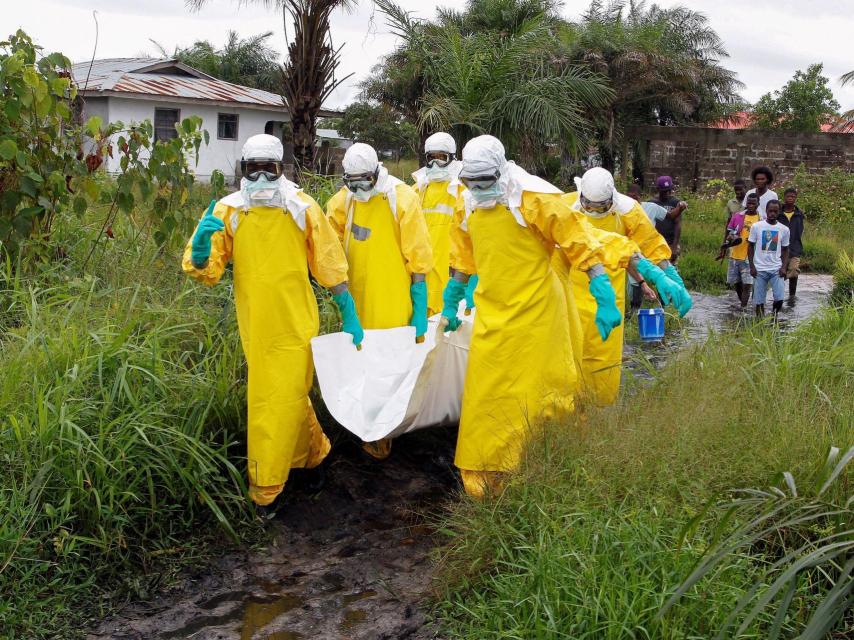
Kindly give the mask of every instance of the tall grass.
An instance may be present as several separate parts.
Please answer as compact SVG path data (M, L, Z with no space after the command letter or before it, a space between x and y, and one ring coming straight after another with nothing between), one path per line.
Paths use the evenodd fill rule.
M105 243L86 274L79 267L88 249L94 222L89 226L67 221L59 235L68 259L29 276L7 264L0 274L0 511L0 636L7 638L79 635L79 618L108 603L115 593L145 593L149 583L178 558L199 555L205 537L236 538L254 531L246 501L243 470L244 394L245 370L227 281L217 289L199 288L181 274L178 253L160 250L134 227L116 226L116 239Z
M529 447L523 468L502 495L484 502L463 502L443 523L450 540L440 576L438 614L449 635L471 638L695 638L712 636L753 583L762 577L761 548L737 556L714 579L690 590L666 616L658 612L712 542L715 523L706 521L683 540L685 526L715 494L736 487L767 486L781 470L805 478L833 444L844 451L854 443L854 393L854 308L835 309L785 337L764 323L736 334L712 336L707 343L682 353L654 382L609 410L586 410L584 419L548 426ZM801 584L785 627L791 635L802 626L815 602L808 584ZM763 637L772 615L764 612L739 637ZM852 491L847 475L834 488L842 502Z

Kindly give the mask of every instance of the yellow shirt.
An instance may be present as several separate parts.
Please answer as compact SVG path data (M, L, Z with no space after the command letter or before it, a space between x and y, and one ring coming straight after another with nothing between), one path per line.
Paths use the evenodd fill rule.
M752 215L745 214L743 225L740 235L742 239L742 243L734 247L732 247L730 257L734 260L748 260L748 240L750 227L761 219L759 213Z

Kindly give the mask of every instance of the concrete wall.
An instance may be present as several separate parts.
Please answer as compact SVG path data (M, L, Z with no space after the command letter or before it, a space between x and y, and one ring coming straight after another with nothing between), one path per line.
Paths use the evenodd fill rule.
M776 133L753 130L727 130L703 128L649 126L636 128L628 132L629 139L641 141L646 157L644 184L650 188L658 175L670 175L681 189L699 190L709 179L733 180L737 178L749 179L753 168L763 165L769 166L775 174L775 182L779 185L791 177L802 163L812 173L825 173L834 167L854 172L854 134L826 133L809 134L782 132Z
M238 172L242 146L250 136L265 132L265 126L268 121L287 121L287 114L284 109L278 110L253 109L239 106L227 107L175 102L108 97L108 117L104 118L103 108L98 104L98 114L107 121L121 121L126 124L148 120L154 121L155 108L180 109L180 119L193 115L201 117L203 121L202 128L207 130L210 136L210 143L200 148L198 165L192 169L200 180L207 181L215 168L225 173L227 183L233 181ZM237 140L221 140L217 138L218 113L233 113L239 116ZM108 170L114 172L119 170L119 153L108 162ZM87 106L91 98L87 100Z

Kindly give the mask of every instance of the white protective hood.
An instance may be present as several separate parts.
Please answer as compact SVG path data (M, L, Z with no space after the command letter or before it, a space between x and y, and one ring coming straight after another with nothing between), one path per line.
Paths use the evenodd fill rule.
M604 168L594 167L585 172L583 176L574 178L579 195L572 207L575 211L579 211L592 218L599 218L604 217L614 212L625 214L636 205L636 201L630 197L620 193L616 190L612 174ZM599 214L588 212L582 208L580 198L582 194L590 201L599 202L612 198L612 207L608 210Z
M504 196L499 201L508 207L519 225L526 227L526 223L520 209L524 192L554 194L562 194L561 190L543 179L529 173L511 161L506 160L504 148L500 141L492 136L485 135L476 137L467 143L463 150L463 166L462 175L474 176L485 175L499 171L500 175L498 183ZM464 231L467 227L467 219L478 206L467 189L463 194L466 210L466 219L462 224Z

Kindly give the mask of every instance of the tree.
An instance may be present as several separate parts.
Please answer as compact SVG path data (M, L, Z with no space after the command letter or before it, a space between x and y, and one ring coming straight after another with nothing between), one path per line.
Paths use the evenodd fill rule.
M390 151L399 156L408 153L417 155L419 144L418 134L414 125L393 112L388 106L371 104L360 100L349 105L340 119L331 120L324 123L335 128L340 135L358 142L369 144L379 151Z
M834 126L833 131L847 132L848 133L854 132L854 108L840 115ZM840 78L841 85L854 84L854 69Z
M822 75L823 64L812 64L805 72L798 70L792 79L780 90L763 95L753 108L753 127L761 129L807 132L821 132L821 126L829 121L833 116L838 115L839 104L834 98L829 85L829 79Z
M642 2L613 1L606 3L595 0L577 23L566 25L561 31L561 40L572 61L608 77L614 93L606 108L596 114L598 144L603 166L612 171L621 155L628 154L628 141L623 135L629 126L651 124L666 125L707 122L725 117L741 103L738 91L742 86L733 72L721 66L720 61L728 56L722 41L703 14L680 6L668 9Z
M275 93L279 93L281 85L281 68L279 62L280 54L266 43L274 33L268 32L242 39L236 31L229 31L224 47L217 49L210 41L196 41L192 46L185 48L176 47L171 57L212 76L228 82L261 89ZM164 47L155 42L161 54L165 57L169 56Z
M316 170L316 124L323 103L340 84L350 76L336 78L335 74L340 62L340 47L336 49L331 43L330 20L332 13L338 9L350 9L353 0L254 0L262 5L281 7L284 20L291 19L294 31L293 37L288 45L288 56L282 71L281 93L288 108L292 126L295 162L299 170L312 171ZM191 8L198 9L207 4L208 0L185 0Z
M451 131L461 144L481 133L490 133L500 137L511 154L518 154L532 167L540 169L545 161L543 149L550 145L557 148L580 149L586 144L589 120L587 113L605 105L611 93L599 75L566 63L555 52L559 47L554 31L555 17L546 10L549 5L522 0L473 0L464 14L439 10L435 22L418 22L390 0L376 0L392 29L402 39L399 48L375 69L375 78L363 85L364 95L375 99L415 120L422 135L439 130ZM509 15L507 26L496 25L496 16ZM507 9L523 5L517 12Z

